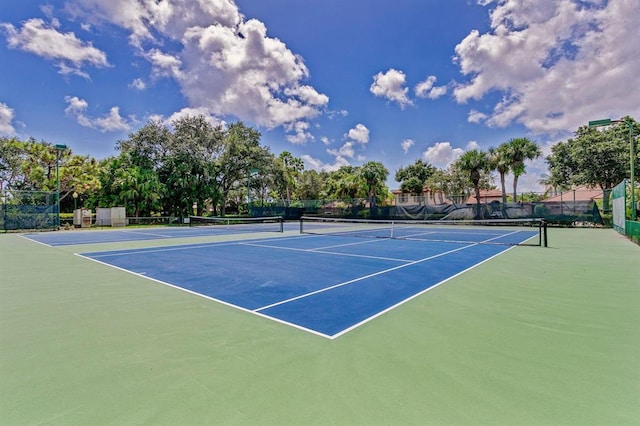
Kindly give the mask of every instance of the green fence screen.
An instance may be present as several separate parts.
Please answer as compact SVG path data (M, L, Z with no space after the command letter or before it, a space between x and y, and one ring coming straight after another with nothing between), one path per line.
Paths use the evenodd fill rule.
M6 231L42 229L55 229L57 225L57 205L55 192L41 191L4 190L0 195L0 230Z
M640 222L627 219L627 211L631 211L631 205L627 206L627 200L631 199L627 195L627 191L635 190L627 181L623 181L614 188L612 192L612 201L613 227L619 232L627 236L640 245Z

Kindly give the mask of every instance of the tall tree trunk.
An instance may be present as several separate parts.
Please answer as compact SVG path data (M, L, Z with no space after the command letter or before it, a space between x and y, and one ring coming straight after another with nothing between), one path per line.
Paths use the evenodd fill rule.
M514 202L517 202L517 189L518 175L514 175L513 186L513 194Z
M482 219L481 210L480 193L480 189L478 184L474 185L474 186L476 201L476 206L475 219Z
M505 173L500 173L501 188L502 194L502 200L503 206L505 206L507 201L506 189L505 180Z
M600 187L603 192L603 208L606 212L611 210L610 202L611 188L607 188L608 185L600 185Z

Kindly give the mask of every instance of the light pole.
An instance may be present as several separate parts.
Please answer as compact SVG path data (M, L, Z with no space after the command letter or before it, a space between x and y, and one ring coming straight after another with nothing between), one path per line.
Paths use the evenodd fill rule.
M57 208L56 221L56 226L58 230L60 227L60 189L59 168L59 164L61 153L67 149L66 145L59 144L55 145L56 153L56 204Z
M75 190L73 194L72 195L72 196L74 200L74 211L77 210L77 202L78 194Z
M594 127L608 126L615 123L624 123L628 127L629 131L630 155L630 171L631 193L631 220L636 222L637 216L636 212L635 195L635 149L633 135L633 127L631 122L626 120L627 119L622 120L600 119L602 120L589 121L589 127Z

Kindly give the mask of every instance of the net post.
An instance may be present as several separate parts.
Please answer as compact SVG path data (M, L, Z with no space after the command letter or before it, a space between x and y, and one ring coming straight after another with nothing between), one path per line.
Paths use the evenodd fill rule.
M301 216L299 220L300 224L299 222L299 233L301 234L305 233L303 231L303 217Z
M282 233L284 232L284 217L279 217L278 220L281 234Z
M544 247L548 247L547 227L547 223L545 219L542 219L541 224L542 229L543 245Z

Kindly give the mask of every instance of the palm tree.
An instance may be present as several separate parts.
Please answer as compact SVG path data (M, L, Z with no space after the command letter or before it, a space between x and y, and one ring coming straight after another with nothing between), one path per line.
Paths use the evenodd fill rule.
M469 177L474 187L476 203L475 219L481 219L482 217L480 202L480 182L483 171L487 171L491 168L488 154L486 152L479 150L472 150L464 153L455 163L456 167L461 171L469 173Z
M506 196L505 175L509 172L510 166L508 158L506 154L506 145L502 144L497 148L489 147L489 156L491 164L491 169L497 171L500 177L501 188L502 194L502 203L504 207L506 204Z
M276 173L277 183L281 197L288 203L292 200L292 191L296 188L298 179L301 173L304 169L304 163L300 158L294 157L289 151L283 151L276 159L277 171Z
M514 201L517 200L517 186L518 178L526 172L526 168L524 164L524 160L532 160L541 156L542 152L536 143L525 137L521 138L514 138L510 140L504 145L505 154L514 177L513 186L513 193Z

